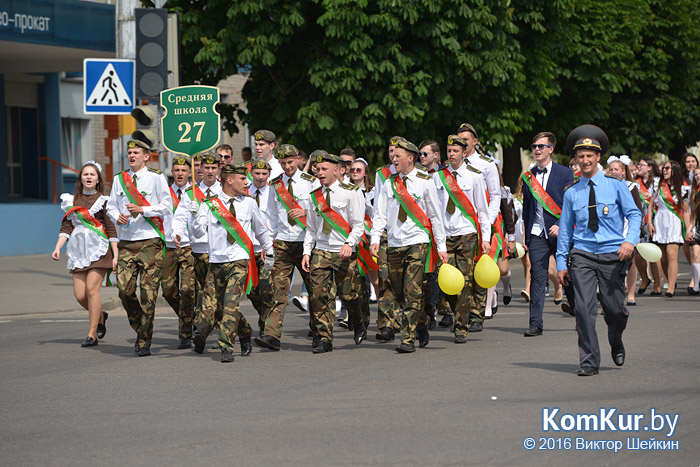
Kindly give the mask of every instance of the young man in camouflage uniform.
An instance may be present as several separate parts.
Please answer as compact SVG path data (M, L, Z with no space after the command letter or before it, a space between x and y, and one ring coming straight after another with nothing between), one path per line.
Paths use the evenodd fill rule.
M242 356L251 354L251 338L252 330L240 311L240 300L248 287L254 285L257 279L256 261L251 238L254 234L264 249L259 255L264 255L266 251L272 251L272 243L262 216L253 198L247 195L247 171L244 166L228 164L222 168L221 179L222 189L220 194L209 197L200 206L193 225L194 233L199 236L205 235L208 239L210 264L206 279L202 313L198 316L194 338L195 352L203 353L207 337L216 324L220 323L219 343L222 363L233 362L234 337L238 334L241 346Z
M178 316L179 349L186 349L191 347L192 330L194 311L195 288L194 281L194 260L187 230L179 242L180 248L174 243L173 220L175 211L183 197L187 197L186 190L190 186L189 181L191 173L191 159L186 156L175 156L172 162L172 171L174 182L169 188L171 198L173 205L173 211L164 217L166 244L166 253L162 273L161 285L165 299Z
M378 254L381 233L386 227L388 235L387 259L392 289L403 311L402 326L402 342L395 350L400 353L415 352L414 339L417 332L420 347L425 347L430 340L427 327L429 322L423 306L423 299L426 269L431 269L438 258L444 262L448 261L443 224L445 219L437 197L437 191L431 176L415 167L419 151L415 145L405 140L397 141L392 160L397 173L385 182L377 201L374 222L371 232L371 254Z
M121 237L118 245L119 251L117 267L117 279L120 298L125 309L131 326L137 334L134 350L141 356L151 355L150 349L153 330L153 323L157 294L160 283L165 245L162 218L172 211L172 204L166 179L159 170L149 168L145 165L150 156L150 147L140 140L130 140L127 145L130 170L120 173L115 179L107 206L107 212L113 222L121 226ZM145 302L140 304L136 294L137 281L140 277L141 297Z
M486 187L484 179L480 171L464 161L467 144L465 140L455 135L449 135L447 142L447 155L449 166L440 170L433 178L437 188L441 208L444 213L447 252L449 256L449 264L463 272L465 277L465 285L459 296L442 294L442 299L455 316L454 329L455 343L466 343L469 329L469 313L474 301L473 290L476 284L473 274L475 263L474 259L481 248L481 254L489 254L491 228L488 215L488 204L485 193Z
M362 321L361 310L359 275L356 248L364 232L364 197L356 185L345 184L338 181L342 178L338 165L344 161L337 156L326 153L316 155L317 170L316 175L322 186L311 193L310 207L307 211L307 227L304 240L302 269L310 274L311 287L310 310L314 334L313 345L313 353L323 353L332 351L333 331L333 324L335 320L335 299L337 294L346 306L355 334L355 342L358 346L366 337L366 330Z
M269 219L271 236L274 240L275 259L271 275L274 279L273 288L274 303L266 319L264 336L254 339L259 346L275 351L279 350L285 311L294 267L298 268L308 289L310 285L308 272L302 270L303 244L306 227L306 209L309 209L310 193L319 187L319 182L311 175L301 172L298 168L299 151L294 145L284 144L279 147L276 156L285 174L272 179L270 183L272 192L268 198L267 214Z

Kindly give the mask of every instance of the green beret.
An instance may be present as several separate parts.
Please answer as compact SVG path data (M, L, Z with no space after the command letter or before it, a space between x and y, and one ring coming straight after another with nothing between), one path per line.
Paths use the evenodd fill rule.
M265 141L271 143L276 141L276 135L272 131L266 130L258 130L254 135L254 139L257 141Z
M462 138L456 135L449 135L447 139L447 145L458 145L464 148L468 147L467 146L467 142Z
M282 144L278 149L275 155L276 159L284 159L290 157L299 157L299 151L294 145L288 144Z
M414 144L409 141L405 139L402 139L397 141L396 147L398 147L413 153L417 155L419 154L419 150L418 149Z
M140 147L149 151L151 150L150 146L146 143L140 140L136 139L131 139L133 140L128 141L127 146L129 148Z
M251 170L254 169L264 169L271 170L271 165L270 167L269 163L262 159L256 158L252 160L251 161Z
M177 165L185 165L190 166L191 164L191 158L185 155L177 155L173 157L172 162L172 166Z
M475 138L479 138L476 131L472 125L468 123L462 123L459 127L457 133L460 133L466 131L472 133Z
M224 165L221 169L221 174L234 174L247 175L247 167L240 165L231 163Z

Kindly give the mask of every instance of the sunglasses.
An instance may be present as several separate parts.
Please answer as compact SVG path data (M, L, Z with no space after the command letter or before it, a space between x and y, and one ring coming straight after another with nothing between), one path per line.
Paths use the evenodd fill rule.
M669 166L666 166L662 167L662 170L669 170L672 168Z
M223 159L230 159L232 156L231 155L223 154L216 154L219 156Z
M351 168L350 171L353 172L360 172L364 169L360 168Z
M537 149L539 150L543 150L545 148L552 148L552 146L551 145L543 144L532 144L531 146L531 150L533 150L533 151Z
M422 157L428 157L429 155L429 153L427 152L421 152L420 155Z

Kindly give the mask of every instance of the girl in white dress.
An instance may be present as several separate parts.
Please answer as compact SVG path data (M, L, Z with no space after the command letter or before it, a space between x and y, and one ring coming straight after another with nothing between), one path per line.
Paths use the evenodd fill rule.
M89 312L89 331L88 336L81 346L86 347L96 346L106 332L105 323L108 314L101 311L100 288L105 275L110 268L116 268L117 258L117 234L114 225L104 209L109 198L103 195L103 183L100 165L93 161L89 161L82 166L78 179L74 196L67 193L61 195L61 207L66 213L63 219L60 234L52 256L57 262L60 258L60 249L68 242L66 252L68 257L67 266L73 276L74 293L79 304Z
M659 245L662 251L662 269L669 285L665 296L674 297L678 270L678 252L685 239L691 231L688 213L688 197L690 188L683 183L683 177L680 165L675 161L669 161L662 166L662 178L657 192L650 205L650 209L657 209L653 222L649 222L649 231L653 241Z

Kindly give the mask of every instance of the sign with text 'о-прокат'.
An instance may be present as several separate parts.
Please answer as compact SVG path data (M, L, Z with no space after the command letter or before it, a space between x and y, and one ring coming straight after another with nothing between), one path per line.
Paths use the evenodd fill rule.
M215 107L219 100L219 91L217 87L193 85L169 89L161 92L161 106L166 110L161 120L162 141L165 148L171 152L193 156L198 153L210 150L216 146L219 140L220 132L220 116Z

